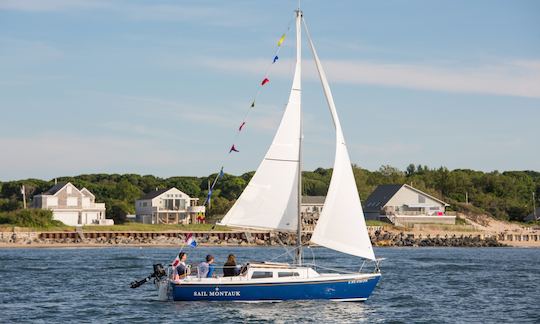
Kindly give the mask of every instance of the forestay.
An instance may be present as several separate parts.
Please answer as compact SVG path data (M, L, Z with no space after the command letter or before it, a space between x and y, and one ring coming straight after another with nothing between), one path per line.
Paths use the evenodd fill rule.
M270 147L249 184L223 219L220 224L224 225L260 229L267 229L287 231L296 231L298 222L298 184L300 156L301 124L301 57L297 55L295 73L289 99L277 132Z
M348 152L335 106L330 88L324 71L304 21L306 33L314 58L322 85L333 120L336 132L336 153L332 177L326 199L315 229L311 238L312 242L334 250L368 259L376 260L367 230L355 180Z

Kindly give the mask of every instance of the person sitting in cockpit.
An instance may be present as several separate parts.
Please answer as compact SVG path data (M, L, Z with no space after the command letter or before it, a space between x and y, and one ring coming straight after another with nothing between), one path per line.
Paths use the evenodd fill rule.
M184 252L180 252L178 256L179 260L180 260L178 264L176 266L174 279L177 280L185 278L188 274L188 267L185 262L187 259L187 254Z
M228 277L237 276L240 274L240 270L238 265L236 263L236 258L233 254L229 254L229 255L225 264L224 263L223 271L224 277Z

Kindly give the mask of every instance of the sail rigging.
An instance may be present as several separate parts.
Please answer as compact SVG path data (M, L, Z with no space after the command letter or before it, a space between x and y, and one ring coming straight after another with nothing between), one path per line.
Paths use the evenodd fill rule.
M301 197L301 156L302 128L301 101L301 27L302 21L335 128L336 144L335 158L332 177L324 205L311 238L312 242L331 249L372 260L376 260L366 226L363 212L356 185L349 155L338 115L326 75L318 56L301 11L296 10L296 39L297 55L294 75L289 97L282 119L271 145L249 184L219 224L225 225L258 229L265 229L296 232L298 237L297 244L296 262L301 264L302 248L301 244L302 224L300 209Z
M266 229L286 231L297 231L298 227L299 203L299 184L301 174L300 161L301 154L300 152L302 132L301 101L301 54L298 49L293 81L288 101L279 126L272 143L259 167L243 192L229 211L222 220L220 224L224 225L260 229ZM300 33L301 27L299 18L297 18L297 48L300 43Z

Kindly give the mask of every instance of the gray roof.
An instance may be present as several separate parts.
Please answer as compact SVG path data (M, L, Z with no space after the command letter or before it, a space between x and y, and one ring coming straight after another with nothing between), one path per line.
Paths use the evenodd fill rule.
M302 203L305 204L324 204L326 196L302 196Z
M170 190L170 188L162 189L152 191L148 193L147 193L140 198L138 199L141 200L147 200L155 198L160 195L164 193L169 190Z
M67 183L68 182L60 182L56 184L48 190L42 193L42 195L53 195L55 194L64 187Z
M364 211L379 211L397 192L403 185L399 184L388 184L384 185L379 185L367 199L364 204Z
M364 210L370 212L380 211L397 192L403 187L407 188L432 199L446 206L450 206L447 203L420 190L406 184L387 184L383 185L379 185L367 199L364 204Z

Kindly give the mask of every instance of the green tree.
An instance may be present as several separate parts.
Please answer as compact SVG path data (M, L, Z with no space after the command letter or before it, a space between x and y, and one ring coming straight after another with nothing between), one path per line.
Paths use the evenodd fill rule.
M132 211L132 207L127 203L123 201L114 201L110 207L110 212L106 212L108 217L113 219L115 224L124 224L127 220L127 215Z
M127 179L122 179L116 185L114 191L114 198L125 201L130 203L134 203L136 199L140 198L142 193L140 189L134 185L130 183Z

